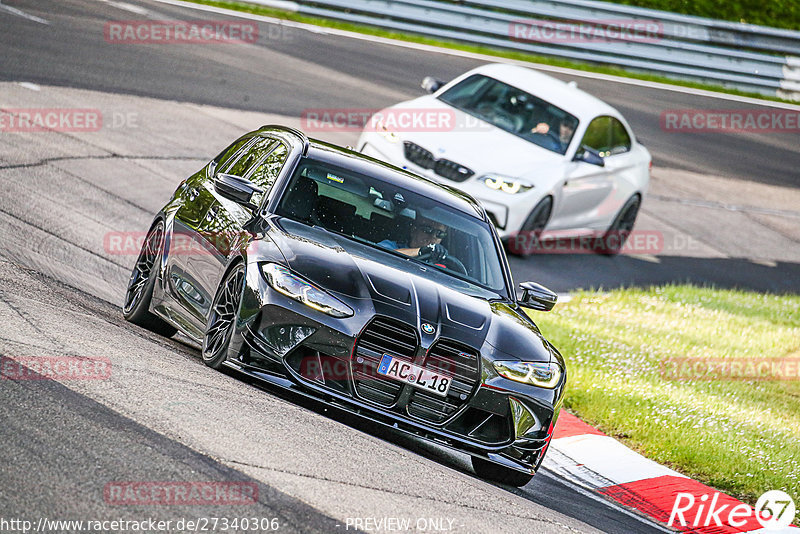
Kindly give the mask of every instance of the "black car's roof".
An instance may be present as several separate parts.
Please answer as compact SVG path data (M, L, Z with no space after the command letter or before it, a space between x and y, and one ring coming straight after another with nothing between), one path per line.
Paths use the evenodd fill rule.
M486 220L485 213L476 200L459 190L404 170L387 163L347 148L314 139L309 139L309 147L306 155L311 158L325 162L378 178L394 185L420 193L438 202L473 216L482 220Z

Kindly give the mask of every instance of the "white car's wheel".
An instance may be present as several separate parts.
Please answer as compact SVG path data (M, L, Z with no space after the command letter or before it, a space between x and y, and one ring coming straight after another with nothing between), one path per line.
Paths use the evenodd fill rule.
M528 216L522 226L518 234L522 239L517 238L515 243L513 236L509 248L509 252L520 257L527 257L533 253L540 237L550 219L552 211L553 203L552 197L548 196L539 201Z
M640 206L641 202L641 198L639 194L634 194L626 203L620 211L612 224L602 238L602 244L597 252L604 255L616 255L621 251L634 227Z

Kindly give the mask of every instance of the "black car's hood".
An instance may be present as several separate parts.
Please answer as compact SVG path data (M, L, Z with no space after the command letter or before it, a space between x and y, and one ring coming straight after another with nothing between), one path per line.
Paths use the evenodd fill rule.
M533 324L512 305L499 299L497 294L459 280L437 270L354 241L317 227L313 227L286 219L278 219L268 234L278 247L292 270L346 301L367 320L374 314L387 315L420 328L423 323L433 325L437 331L428 341L439 335L460 341L480 350L486 342L495 350L506 354L495 354L494 359L518 359L528 361L551 361L551 353L547 343Z

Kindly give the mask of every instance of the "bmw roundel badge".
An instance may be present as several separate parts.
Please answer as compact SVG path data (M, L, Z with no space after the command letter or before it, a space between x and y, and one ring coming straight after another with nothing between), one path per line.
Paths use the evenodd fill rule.
M432 325L428 323L422 323L421 327L423 332L430 335L435 333L435 327Z

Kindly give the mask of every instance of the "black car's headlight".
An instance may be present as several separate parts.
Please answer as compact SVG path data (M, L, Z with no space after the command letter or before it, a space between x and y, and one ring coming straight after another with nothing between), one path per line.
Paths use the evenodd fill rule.
M325 291L317 287L294 274L287 268L274 263L261 264L262 274L271 287L277 291L310 307L337 318L351 317L354 313L351 308Z
M497 372L502 376L511 380L536 386L549 389L555 388L559 383L562 373L561 367L556 363L527 362L513 361L495 361L493 364Z

